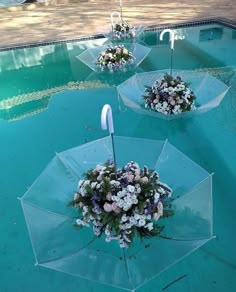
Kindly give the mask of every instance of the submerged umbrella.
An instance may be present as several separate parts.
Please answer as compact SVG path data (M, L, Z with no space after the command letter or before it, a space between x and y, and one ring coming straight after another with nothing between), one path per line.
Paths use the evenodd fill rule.
M180 76L189 86L196 98L195 104L195 109L179 113L171 114L159 112L155 110L155 99L157 95L162 95L162 100L165 99L168 104L169 102L169 97L177 87L176 85L169 85L162 81L162 92L156 92L155 82L158 80L159 84L168 70L159 70L150 72L137 73L127 80L117 86L117 90L125 105L135 111L141 114L152 116L169 120L173 119L189 117L206 112L218 106L230 87L228 86L216 78L205 72L199 72L183 70L172 70L172 76L166 78L173 78L178 79ZM145 108L145 103L144 96L147 88L149 88L151 93L153 96L153 109Z
M136 138L113 136L113 140L108 136L68 150L57 154L20 200L22 205L36 260L36 264L90 280L100 282L127 290L134 291L178 261L208 241L213 238L212 225L212 175L196 164L173 146L169 142ZM165 226L164 233L160 236L139 240L137 237L129 248L122 248L114 241L108 243L104 241L104 236L95 236L92 229L86 226L78 230L73 226L74 218L78 215L74 208L66 206L71 199L84 172L109 159L113 159L115 149L117 167L123 167L130 159L157 171L163 181L167 183L173 189L172 202L175 214L171 217L164 220ZM106 105L102 117L102 124L106 128L106 116L109 115L108 119L110 132L113 133L111 110L110 106Z

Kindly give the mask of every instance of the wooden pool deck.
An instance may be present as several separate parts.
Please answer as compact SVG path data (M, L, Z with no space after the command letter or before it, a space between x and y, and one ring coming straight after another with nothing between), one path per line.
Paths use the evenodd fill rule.
M47 3L28 4L6 8L0 8L0 47L8 47L20 44L34 43L34 42L66 39L87 36L107 30L109 28L110 16L111 11L117 11L119 8L119 2L114 0L48 0ZM211 18L226 18L236 22L236 6L232 0L182 0L178 1L168 0L123 0L123 18L133 24L155 25L168 24L173 24L195 20L201 20Z

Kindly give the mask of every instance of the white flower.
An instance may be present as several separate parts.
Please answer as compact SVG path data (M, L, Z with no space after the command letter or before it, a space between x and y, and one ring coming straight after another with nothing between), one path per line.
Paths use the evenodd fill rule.
M147 220L151 220L151 215L149 213L146 217Z
M113 202L114 201L117 202L118 201L118 197L114 195L113 194L111 198Z
M98 183L96 182L92 182L91 184L91 188L94 189Z
M124 201L121 199L118 201L117 202L118 207L123 208L124 204Z
M136 190L138 194L141 193L141 187L137 187L137 190Z
M127 188L128 192L133 193L135 191L135 187L132 185L128 185Z
M132 204L132 202L131 198L127 198L126 200L126 204L129 206L133 205Z
M145 228L146 228L150 231L153 230L153 223L151 222L147 224L146 223Z
M123 214L121 218L121 222L126 222L128 219L129 218L125 215L127 214Z
M123 195L122 191L119 191L117 194L118 199L119 198L123 197Z
M74 200L77 200L79 197L79 193L75 192L74 195Z
M130 223L126 223L125 225L126 229L130 229L131 228L131 224Z
M88 207L87 206L83 206L83 211L87 213L88 211Z
M112 238L109 236L108 235L105 239L106 242L110 242Z
M123 208L124 211L128 211L128 210L130 207L128 204L124 203Z
M81 219L77 219L76 222L76 224L81 225L83 225L83 221Z
M78 187L79 190L82 185L83 185L84 181L85 180L79 180Z
M109 229L106 228L105 230L105 234L108 236L110 236L111 233Z
M140 219L138 222L138 226L142 227L143 226L147 223L146 222L144 219Z
M140 219L140 215L139 214L135 214L134 216L135 220L139 220Z
M159 200L160 194L156 192L154 196L154 201L155 203Z
M132 216L132 218L131 216L129 220L131 224L132 225L133 225L137 224L137 220Z
M133 204L138 204L138 200L136 199L134 199L133 202Z

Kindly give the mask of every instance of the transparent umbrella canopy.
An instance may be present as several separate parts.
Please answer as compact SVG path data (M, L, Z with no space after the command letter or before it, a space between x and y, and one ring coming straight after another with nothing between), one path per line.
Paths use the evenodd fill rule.
M113 125L109 124L109 128L111 135L65 151L57 154L23 196L21 202L36 260L35 264L76 276L103 283L130 291L134 291L181 259L195 250L213 238L212 223L212 175L191 160L167 141L154 140L117 136L113 136ZM77 215L75 209L67 206L71 200L77 187L78 182L85 172L99 164L103 163L108 159L113 159L118 167L122 167L131 159L158 172L162 181L167 183L173 189L172 200L175 215L169 218L165 224L164 235L141 240L137 237L129 248L122 248L114 241L106 243L103 236L99 237L95 236L91 228L83 228L77 231L72 222Z
M109 47L108 43L107 45L105 45L93 48L89 48L76 57L78 58L78 59L94 71L99 72L100 72L99 66L95 63L97 63L97 58L100 53L107 50L106 49ZM149 53L151 49L140 44L136 43L124 43L123 45L130 51L135 58L134 62L132 63L131 68L136 68L146 57ZM114 45L110 44L110 47Z
M107 28L107 31L102 33L105 37L112 41L133 41L138 41L138 40L141 35L145 30L145 26L140 24L134 26L128 23L124 20L123 20L120 12L114 11L111 14L110 18L111 20L110 27Z
M191 111L174 114L166 114L145 108L144 95L147 86L152 87L155 81L161 79L165 73L169 72L169 68L165 70L160 70L141 73L137 73L116 87L118 92L125 105L138 113L151 116L169 120L188 117L200 114L208 111L218 106L228 91L229 87L221 81L206 72L201 72L172 69L172 75L174 77L181 76L182 80L189 84L189 86L196 96L196 109Z

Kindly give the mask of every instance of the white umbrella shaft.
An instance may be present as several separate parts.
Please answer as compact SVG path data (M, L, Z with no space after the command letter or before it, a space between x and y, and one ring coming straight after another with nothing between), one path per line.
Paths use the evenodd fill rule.
M110 136L111 134L112 147L113 153L113 157L115 168L116 166L116 160L114 144L114 139L113 135L114 131L113 121L112 110L110 105L106 104L105 106L104 104L101 114L101 127L103 130L107 130L107 122L108 120L108 125Z
M163 37L165 33L169 33L170 37L171 49L171 64L170 75L172 75L173 58L174 43L175 41L175 34L173 30L169 29L166 29L162 31L160 35L160 39L162 42L163 38Z

